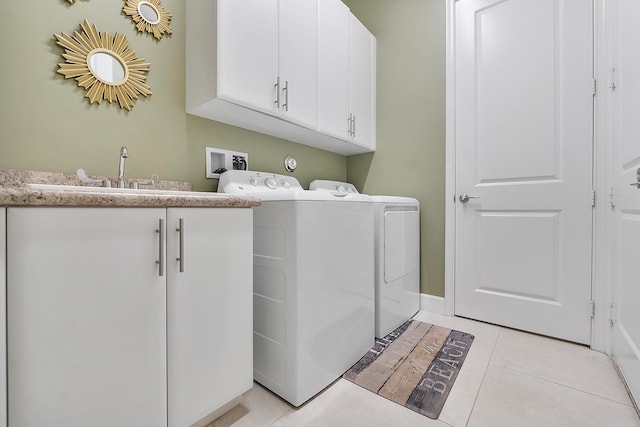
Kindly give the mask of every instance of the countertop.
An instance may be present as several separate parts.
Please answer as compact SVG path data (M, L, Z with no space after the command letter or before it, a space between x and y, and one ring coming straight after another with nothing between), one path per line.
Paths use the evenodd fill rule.
M212 192L192 192L190 183L175 181L160 181L151 191L143 189L137 190L126 190L99 188L84 185L73 175L67 175L60 173L21 171L0 169L0 206L60 206L93 207L189 207L248 208L260 205L260 199ZM83 186L78 190L57 188L44 189L28 188L25 184L47 184L71 186ZM91 177L97 179L108 179L105 177ZM157 190L167 190L166 195Z

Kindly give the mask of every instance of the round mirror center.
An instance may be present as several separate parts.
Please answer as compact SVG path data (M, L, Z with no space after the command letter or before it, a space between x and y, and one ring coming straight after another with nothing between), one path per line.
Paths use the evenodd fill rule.
M150 3L142 1L138 5L138 11L141 17L148 23L153 25L158 24L160 20L160 16L158 11L155 6Z
M95 52L90 55L88 63L91 72L99 79L105 83L112 85L118 85L124 83L126 72L124 65L115 57L109 53L101 52Z

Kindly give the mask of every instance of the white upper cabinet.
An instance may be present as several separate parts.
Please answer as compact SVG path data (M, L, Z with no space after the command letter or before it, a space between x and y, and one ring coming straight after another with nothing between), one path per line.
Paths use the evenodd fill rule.
M355 16L351 15L350 20L350 119L351 130L350 135L355 143L375 150L375 82L376 40L366 28Z
M349 113L349 83L350 79L349 70L349 58L350 52L349 37L350 10L339 0L324 0L319 2L318 41L318 128L320 132L343 139L349 139Z
M339 0L186 0L186 109L188 113L345 155L374 151L375 132L358 132L366 121L369 130L375 128L373 116L361 112L375 110L374 79L375 38L362 26L370 42L350 44L350 10ZM354 95L351 88L350 62L352 57L361 65L363 58L370 58L365 67L357 66L353 70L360 85L369 87ZM354 49L366 49L354 57ZM368 69L362 75L360 68Z
M283 117L290 121L314 129L317 121L317 0L218 0L217 16L218 20L217 42L218 52L218 97L265 113Z
M280 95L279 99L280 115L290 121L315 130L317 124L317 62L317 29L318 11L317 0L280 0L279 17L279 83Z
M320 132L353 142L372 151L375 150L375 39L362 23L357 19L341 1L324 1L319 3L318 50L319 75L318 80L319 93L318 118L318 128Z
M277 114L277 108L274 102L276 95L275 85L278 74L278 0L222 0L218 2L218 26L218 63L225 66L218 66L218 96L234 103L268 113ZM203 36L200 42L205 44L208 49L215 49L215 45ZM208 1L210 8L216 2ZM208 21L207 25L214 26L213 22ZM208 68L206 72L213 72L213 68Z

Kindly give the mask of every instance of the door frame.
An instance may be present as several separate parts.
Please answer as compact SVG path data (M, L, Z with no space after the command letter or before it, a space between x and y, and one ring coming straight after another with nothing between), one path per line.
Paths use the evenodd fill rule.
M610 217L611 159L611 144L606 144L611 128L609 114L609 73L607 64L610 64L611 53L607 47L605 0L593 0L594 14L594 76L598 85L594 105L593 166L593 187L596 191L596 204L593 214L592 275L592 299L594 303L594 315L591 322L591 348L609 354L611 349L610 312L612 298L611 267ZM453 316L455 312L454 292L455 288L455 265L456 217L455 213L456 175L455 161L456 157L455 110L455 5L459 0L446 0L446 133L445 237L445 295L444 314Z

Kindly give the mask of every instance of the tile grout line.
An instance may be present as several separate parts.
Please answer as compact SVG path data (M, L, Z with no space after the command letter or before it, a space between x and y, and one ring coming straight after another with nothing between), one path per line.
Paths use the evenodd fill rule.
M503 327L500 327L499 332L493 345L490 356L488 361L475 397L469 415L465 424L465 427L468 427L477 403L478 398L480 393L488 371L491 366L497 344L503 331Z
M542 381L559 386L601 399L624 406L629 407L635 409L632 402L628 404L611 398L595 394L595 393L584 390L546 378L527 372L507 366L500 365L499 368L504 369L530 377L535 378Z
M295 412L295 408L288 408L284 413L270 423L265 426L265 427L269 427L274 425L276 423L282 419L286 416L294 412Z
M632 407L634 408L639 418L640 418L640 408L639 404L634 397L630 387L617 362L616 362L611 355L610 357L613 363L614 368L617 374L622 382L625 389L630 398Z

